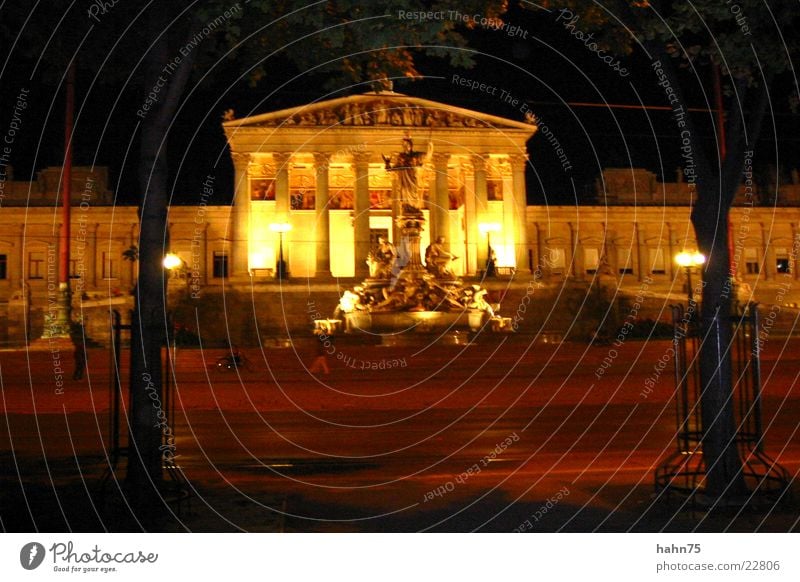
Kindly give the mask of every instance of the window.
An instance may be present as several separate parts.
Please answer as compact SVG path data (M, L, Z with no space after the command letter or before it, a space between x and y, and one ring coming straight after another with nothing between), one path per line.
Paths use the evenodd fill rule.
M0 280L4 280L7 279L7 254L0 254Z
M618 272L622 275L626 275L633 274L634 272L632 260L633 260L632 254L632 250L629 248L622 248L618 250L618 266L619 264Z
M82 275L83 267L83 262L75 259L70 259L70 263L69 270L70 276L69 274L70 279L80 279Z
M28 269L28 279L43 279L45 272L45 258L43 252L32 252L29 254Z
M785 274L790 273L791 268L790 265L789 254L786 248L776 248L776 269L777 273Z
M260 200L275 201L275 183L274 179L259 179L257 180L251 180L250 182L251 200Z
M503 201L503 184L502 179L493 178L489 178L487 181L487 199L490 201Z
M215 251L213 255L213 278L228 278L228 259L226 251Z
M111 252L103 252L103 279L114 279L118 278L118 262L115 254Z
M563 248L550 248L545 259L545 263L550 269L551 273L556 274L562 274L566 267L565 252Z
M760 268L758 258L758 253L757 249L753 248L745 248L745 264L746 274L751 275L756 275L760 273Z
M584 264L585 270L587 274L596 274L599 263L599 254L598 249L594 248L588 248L584 250Z
M649 262L652 275L653 274L665 274L666 270L663 251L660 247L655 249L649 249Z

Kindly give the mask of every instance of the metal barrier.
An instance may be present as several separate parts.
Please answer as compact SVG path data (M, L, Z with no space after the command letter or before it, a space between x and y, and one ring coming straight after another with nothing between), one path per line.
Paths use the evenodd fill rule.
M732 340L729 347L731 356L733 387L731 395L737 429L736 442L743 467L743 474L751 493L775 496L778 500L787 492L790 480L788 472L764 452L762 412L759 324L759 315L755 302L743 306L736 315L731 316ZM673 492L692 497L702 492L706 471L702 448L701 382L699 360L700 340L693 312L680 306L672 306L673 325L676 435L676 450L655 472L656 491L668 494Z
M122 385L123 365L122 360L123 332L128 333L127 343L130 345L133 334L131 324L122 324L120 312L113 310L111 316L111 339L109 350L111 370L109 392L109 441L108 460L109 466L101 480L100 491L104 493L106 484L116 472L120 459L129 455L129 447L121 445L122 433L123 403L125 399ZM170 439L175 440L175 411L174 384L175 359L176 353L174 328L170 321L170 327L173 331L166 345L165 365L163 367L163 405L168 421L169 431L162 431L162 468L171 485L164 491L167 501L178 504L179 509L183 501L189 499L193 494L193 488L185 477L181 468L175 463ZM130 443L130 432L126 422L126 442ZM126 403L125 412L131 407Z

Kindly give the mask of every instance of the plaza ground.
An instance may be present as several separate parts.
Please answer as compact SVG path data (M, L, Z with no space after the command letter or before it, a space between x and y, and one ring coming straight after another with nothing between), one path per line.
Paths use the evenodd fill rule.
M629 341L618 347L535 341L532 336L491 336L470 345L365 346L351 340L336 342L329 376L313 376L307 370L317 351L311 341L299 340L292 346L245 350L249 365L243 370L223 371L214 364L223 350L179 349L176 358L174 431L177 462L194 494L188 502L163 504L160 530L182 531L797 531L800 512L793 496L785 496L779 504L754 497L746 507L703 509L655 494L653 472L675 449L676 428L671 364L659 371L658 363L672 347L670 341ZM120 485L112 474L100 496L99 482L107 469L110 359L106 350L89 350L89 375L82 381L71 381L72 363L66 353L64 390L59 392L50 351L0 351L4 424L0 437L3 488L0 517L4 531L101 531L140 528L119 497ZM799 341L774 338L766 342L763 356L765 451L795 477L800 469ZM646 379L655 379L655 389L646 390Z

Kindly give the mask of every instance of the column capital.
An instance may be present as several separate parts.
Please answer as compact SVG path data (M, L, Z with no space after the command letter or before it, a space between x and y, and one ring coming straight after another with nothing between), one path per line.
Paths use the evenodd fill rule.
M249 165L252 157L251 154L247 153L233 152L232 150L231 156L235 170L242 170L246 169Z
M282 169L286 169L285 167L288 163L292 156L292 152L272 152L272 156L275 163L278 167L278 172Z
M472 165L475 171L484 171L486 170L488 155L482 156L476 154L471 156Z
M527 154L512 154L507 157L510 163L513 171L524 170L529 158Z
M313 156L315 164L317 167L321 166L325 166L329 164L331 157L331 152L314 152Z
M359 166L366 166L370 161L372 156L371 152L355 152L351 154L352 156L352 160L354 165Z
M445 166L448 162L451 156L451 153L439 152L434 152L432 157L433 161L435 167Z

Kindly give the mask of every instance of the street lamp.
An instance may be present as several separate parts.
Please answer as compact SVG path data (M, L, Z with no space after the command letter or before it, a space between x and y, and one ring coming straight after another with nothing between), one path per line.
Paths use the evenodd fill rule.
M169 253L164 256L162 263L163 267L172 272L182 266L183 262L181 258L177 254L173 253Z
M698 267L704 264L707 258L702 253L696 252L690 252L684 251L679 253L674 257L677 264L685 269L688 287L688 301L690 306L694 303L693 294L693 288L691 278L691 272L693 268Z
M493 277L495 274L495 262L492 251L491 242L491 232L499 232L502 226L498 223L479 223L479 231L487 236L487 249L486 272L486 277Z
M284 259L283 246L283 237L284 233L290 231L292 227L290 223L271 223L269 226L271 231L279 233L279 256L276 267L276 274L278 278L282 280L288 277L288 272L286 263Z

